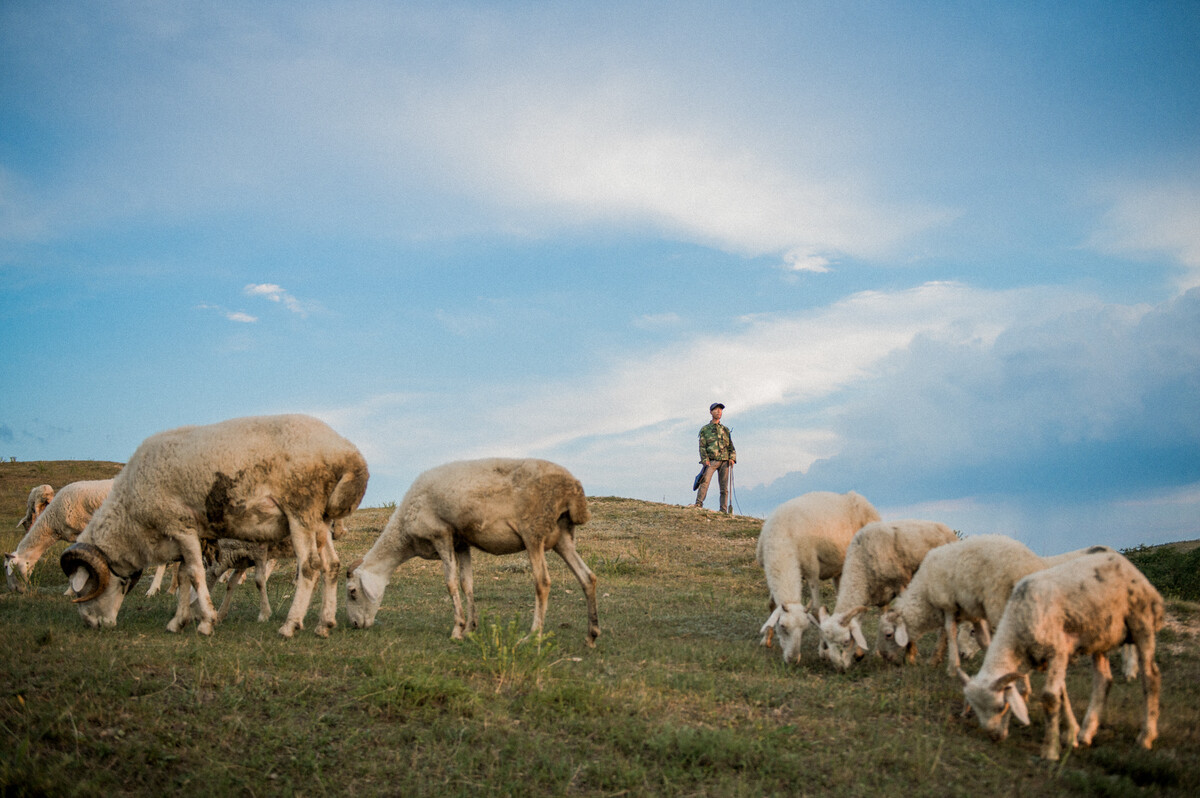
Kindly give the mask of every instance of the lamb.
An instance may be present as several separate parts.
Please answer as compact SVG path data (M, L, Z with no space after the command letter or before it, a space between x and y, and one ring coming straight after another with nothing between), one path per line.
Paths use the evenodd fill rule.
M30 496L30 509L35 519L13 553L4 554L8 587L15 592L25 592L33 569L46 550L59 541L74 542L112 489L113 479L72 482L62 487L53 497L43 510L33 513L35 493L43 495L37 487Z
M869 648L862 631L859 615L871 607L884 607L907 586L927 553L933 548L957 541L955 533L943 523L918 520L902 520L891 522L876 522L866 525L854 535L847 548L835 605L831 616L821 606L818 613L820 640L818 653L842 671L848 669L853 659Z
M545 556L547 548L556 551L573 573L585 594L588 613L587 645L593 646L600 633L596 596L596 578L575 549L575 528L591 519L586 497L578 480L562 466L544 460L494 458L446 463L419 474L366 556L347 569L347 614L352 627L369 628L373 623L392 572L411 557L442 560L446 584L454 609L453 640L476 628L471 561L471 547L499 556L526 551L532 568L535 590L535 606L531 634L541 632L548 601L550 582ZM460 583L468 608L464 615L459 592Z
M784 660L799 662L802 633L811 625L820 622L808 612L820 606L820 579L833 579L836 588L841 577L846 550L853 536L865 525L880 520L878 512L864 497L852 491L845 494L826 492L811 492L785 502L773 511L764 523L757 542L756 561L763 567L774 610L759 632L768 646L773 632L778 632ZM803 599L803 586L807 580L812 606L805 606Z
M237 586L243 583L250 568L255 568L255 582L260 598L259 622L264 622L270 618L272 611L266 589L266 584L279 559L290 559L296 556L289 539L267 544L224 538L204 547L207 580L211 584L226 582L227 588L225 597L217 613L217 621L223 620L229 611L233 594ZM344 519L338 519L333 522L331 534L333 540L337 542L345 533Z
M52 486L48 484L44 484L35 487L31 490L27 500L27 509L24 517L15 525L24 531L28 531L39 515L49 504L53 499L55 492Z
M999 622L1014 585L1029 574L1093 551L1113 551L1105 546L1082 549L1043 559L1017 540L1001 535L977 535L950 546L935 548L928 553L909 585L880 619L877 642L878 651L889 661L900 662L902 650L908 663L916 659L916 639L934 629L944 629L948 651L948 674L954 676L961 665L957 643L957 621L962 619L985 623L993 629ZM983 647L989 644L986 627L981 627Z
M983 728L997 741L1006 738L1009 717L1015 715L1022 724L1030 725L1027 707L1013 683L1034 668L1047 670L1040 699L1048 719L1040 756L1054 761L1060 756L1060 714L1065 709L1067 727L1061 741L1072 747L1092 744L1112 681L1108 652L1128 641L1135 648L1141 674L1145 706L1137 745L1150 750L1157 736L1161 678L1154 658L1157 632L1164 626L1164 603L1160 594L1127 558L1110 550L1086 555L1026 576L1015 586L979 672L972 678L960 670L965 698ZM1080 654L1092 656L1094 684L1082 727L1077 723L1066 691L1065 676L1070 659Z
M114 482L111 493L73 545L62 555L61 566L70 579L83 620L91 627L114 626L122 600L145 567L181 559L181 581L197 592L200 634L211 635L216 617L205 579L200 539L230 538L265 543L289 540L298 562L293 603L279 634L289 638L302 626L319 573L324 575L324 600L316 633L324 638L336 624L338 564L329 525L353 512L363 497L370 474L359 450L321 421L303 414L232 419L207 426L184 427L150 436L138 448ZM177 591L177 610L166 629L176 633L191 620L189 589Z

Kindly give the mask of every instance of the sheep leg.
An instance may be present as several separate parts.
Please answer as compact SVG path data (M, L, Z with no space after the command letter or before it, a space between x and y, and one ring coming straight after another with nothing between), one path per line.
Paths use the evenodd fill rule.
M944 633L946 640L947 672L950 677L956 677L961 664L957 640L958 627L955 613L951 611L944 614Z
M329 527L323 527L322 535L319 539L318 551L321 567L324 577L322 599L322 606L319 623L315 631L320 637L328 637L329 633L337 624L336 618L338 578L340 571L340 560L333 545L332 535ZM265 589L262 597L266 600ZM267 608L269 614L269 604Z
M271 561L264 562L260 559L255 561L255 585L258 591L260 600L260 611L257 620L260 622L266 622L270 618L272 611L267 592L267 584L270 572L270 565Z
M224 620L231 606L232 596L237 584L237 577L244 573L246 569L233 569L232 572L226 572L234 574L226 582L227 590L221 606L218 610L217 615L217 621L219 622Z
M177 592L177 611L175 616L168 624L168 631L177 632L187 623L190 614L188 606L191 598L190 592L185 588L190 584L195 593L200 620L196 630L202 634L211 636L216 618L216 613L208 590L199 537L192 531L188 530L173 535L179 547L182 559L179 567L181 587Z
M145 595L149 597L157 595L160 590L163 579L167 566L168 565L164 563L157 566L151 583Z
M1093 655L1093 678L1092 691L1088 707L1081 728L1077 728L1076 744L1090 745L1099 726L1101 713L1105 705L1112 682L1111 667L1106 653L1098 653Z
M593 646L600 633L596 593L597 577L590 570L576 550L573 535L562 534L554 549L564 561L575 576L585 594L587 604L589 623L589 629L586 642L589 647Z
M547 608L550 589L550 579L542 540L540 538L534 543L526 542L527 550L533 575L535 591L535 604L533 622L531 628L531 633L541 633Z
M432 541L443 564L445 583L453 605L454 615L454 624L451 637L455 640L463 640L467 625L459 591L458 559L454 551L449 532L444 537L439 535Z
M303 519L294 517L289 514L287 518L290 530L290 536L297 561L294 598L285 621L278 631L282 637L291 638L297 629L303 629L303 621L308 610L321 566L321 559L316 547L317 536L323 524L319 519L310 523Z
M458 562L460 587L466 603L465 609L466 621L465 631L469 633L475 630L478 625L476 609L473 592L473 570L470 547L468 546L456 551Z
M1060 756L1060 725L1063 697L1066 693L1065 674L1067 664L1065 658L1058 656L1053 656L1048 664L1046 678L1041 697L1041 702L1046 715L1046 729L1041 752L1043 758L1052 761L1058 760Z
M1157 725L1158 720L1161 683L1160 671L1154 660L1155 642L1153 631L1135 636L1145 703L1145 709L1142 728L1137 739L1137 745L1149 750L1158 736Z

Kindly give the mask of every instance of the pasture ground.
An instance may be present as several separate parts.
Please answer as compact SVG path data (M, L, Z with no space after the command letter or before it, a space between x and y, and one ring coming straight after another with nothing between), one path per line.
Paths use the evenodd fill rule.
M767 615L765 582L753 555L761 520L608 497L592 499L593 521L578 531L579 550L599 578L601 637L594 649L585 647L586 616L582 592L558 557L549 556L553 586L543 642L525 638L534 596L525 558L474 557L481 628L472 641L450 640L452 614L439 563L413 560L396 570L373 629L349 630L340 594L339 626L326 641L305 630L289 641L276 634L292 595L290 564L283 564L270 583L272 621L259 625L252 581L240 587L231 613L211 637L166 632L175 597L144 597L149 573L126 600L116 629L88 630L67 598L56 546L38 566L30 595L0 593L0 787L5 795L559 795L760 796L764 795L919 796L1200 795L1200 605L1171 599L1158 657L1164 680L1160 739L1151 753L1133 749L1142 701L1140 685L1117 681L1095 744L1050 764L1037 759L1043 719L1035 706L1032 728L1016 727L1006 742L994 745L961 711L961 691L940 666L889 667L872 655L843 675L816 659L815 634L806 639L803 663L791 666L758 644L758 629ZM0 465L0 547L10 552L21 536L14 528L30 486L95 477L50 463L21 490L9 489L7 471L31 463ZM385 524L389 507L357 511L337 549L344 565L364 553ZM1089 667L1074 665L1069 684L1080 715L1090 689Z

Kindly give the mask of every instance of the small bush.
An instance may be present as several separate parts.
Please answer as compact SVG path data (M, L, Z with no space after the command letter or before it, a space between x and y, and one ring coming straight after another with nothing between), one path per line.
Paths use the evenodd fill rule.
M1189 601L1200 601L1200 546L1182 554L1171 546L1149 547L1143 545L1121 551L1147 578L1164 596L1182 599Z

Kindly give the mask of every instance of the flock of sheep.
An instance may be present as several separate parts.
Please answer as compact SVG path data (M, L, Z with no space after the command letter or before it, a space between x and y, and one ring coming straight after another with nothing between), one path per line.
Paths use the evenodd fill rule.
M1146 705L1138 744L1149 749L1157 736L1160 677L1154 658L1156 633L1164 624L1163 598L1122 555L1103 545L1044 559L1007 536L983 535L961 540L944 524L913 520L885 522L861 495L814 492L782 504L764 521L756 552L769 588L771 614L759 633L767 647L778 637L785 661L799 661L802 632L816 627L819 655L845 671L869 649L860 618L870 608L881 608L876 648L891 662L914 661L919 637L936 629L951 675L962 679L965 701L994 739L1004 739L1011 716L1028 725L1029 671L1048 673L1040 698L1048 716L1042 756L1057 760L1061 745L1091 744L1112 680L1107 653L1124 645L1126 678L1140 673ZM27 533L4 563L10 589L22 591L37 560L58 539L72 542L59 559L73 600L89 627L114 626L124 597L148 566L158 568L150 593L157 591L167 563L180 563L176 611L166 628L177 633L196 617L198 631L208 635L227 610L233 588L253 566L261 601L260 622L271 615L264 584L276 558L296 558L295 596L279 634L290 638L302 625L320 576L324 594L316 633L326 637L335 624L340 566L333 544L365 494L369 468L358 449L319 420L301 414L244 418L163 432L144 440L115 479L33 488L21 526ZM368 553L346 570L347 617L355 628L371 627L392 573L410 557L441 560L454 609L453 638L460 639L477 625L472 586L471 548L497 555L526 552L532 566L536 597L532 632L542 628L550 589L545 550L559 553L587 597L589 647L600 636L595 577L575 549L574 529L590 520L583 486L564 468L544 460L496 458L443 464L418 476ZM1075 720L1064 683L1067 665L1077 654L1093 657L1093 691L1082 726ZM960 645L987 647L982 667L973 679L960 668ZM820 603L820 581L832 578L838 595L831 614ZM215 611L208 588L228 577L228 591L220 612Z

